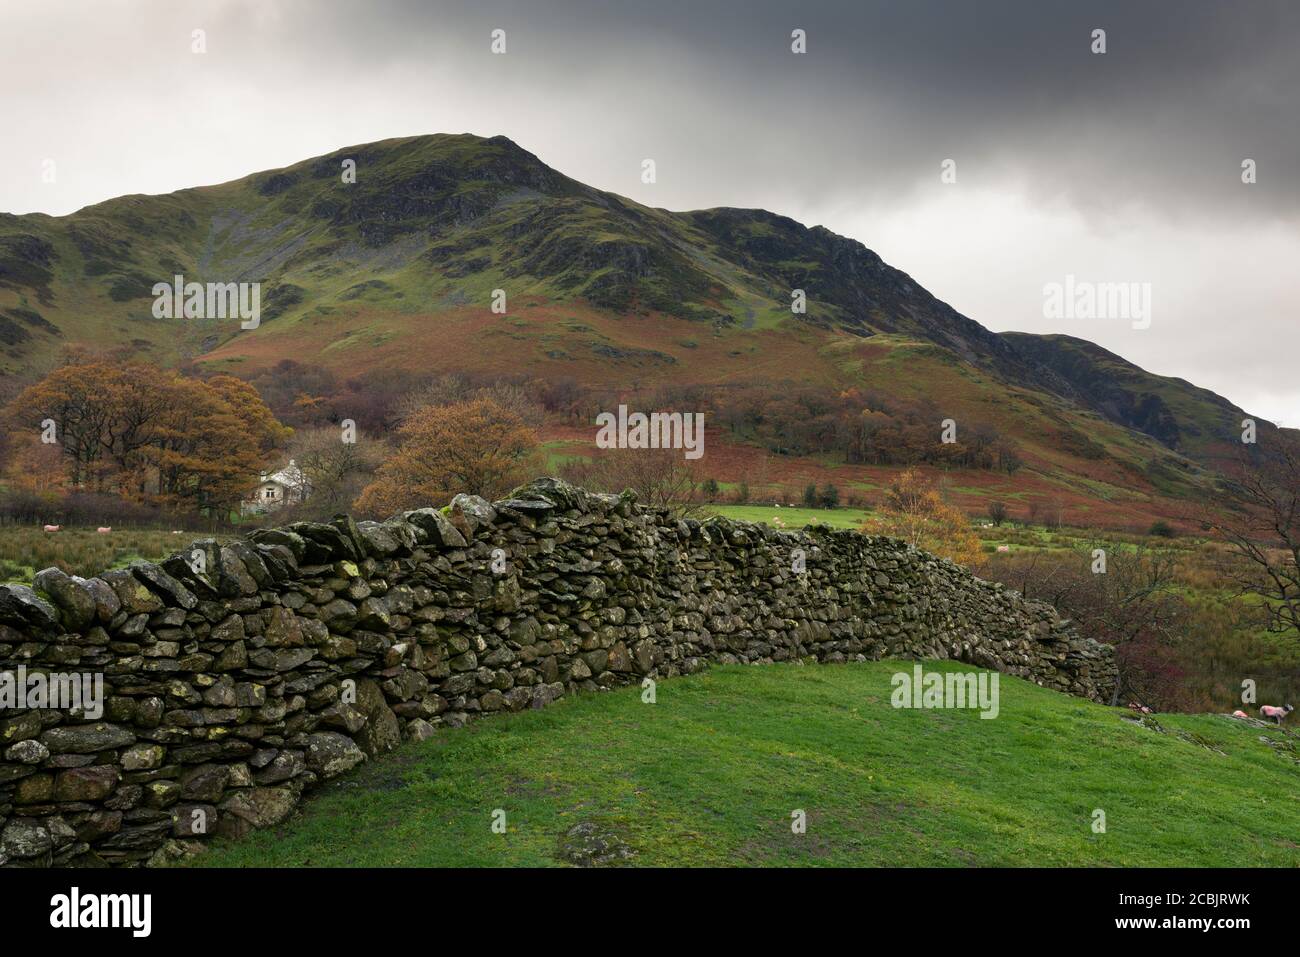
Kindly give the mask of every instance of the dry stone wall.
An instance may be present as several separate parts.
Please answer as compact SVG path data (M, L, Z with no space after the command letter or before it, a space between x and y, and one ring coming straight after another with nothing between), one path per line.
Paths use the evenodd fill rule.
M1112 649L1081 638L1053 610L894 540L821 529L792 532L728 520L683 521L624 496L599 495L544 478L495 503L461 494L446 509L420 508L381 524L338 519L253 532L245 542L199 541L161 564L139 563L86 580L45 569L32 587L0 586L0 674L103 675L103 714L41 706L0 708L0 865L25 866L155 863L195 852L211 835L239 836L285 819L308 789L400 744L488 713L541 707L568 693L699 671L710 662L844 661L902 657L954 659L1020 676L1071 694L1107 700L1116 678Z

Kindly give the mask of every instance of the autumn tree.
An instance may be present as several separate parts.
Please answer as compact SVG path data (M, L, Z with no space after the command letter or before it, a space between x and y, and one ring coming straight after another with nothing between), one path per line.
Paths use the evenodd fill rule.
M111 357L79 355L18 394L4 409L3 416L19 447L16 462L33 461L35 445L57 448L63 466L67 490L111 493L142 502L220 512L234 506L256 480L257 473L289 434L247 383L230 376L216 376L207 383L147 364Z
M409 414L398 429L396 451L380 468L375 481L365 488L355 505L358 510L371 515L387 515L405 508L444 503L456 494L463 492L495 499L524 481L539 467L537 432L527 427L517 415L488 398L448 405L428 405Z
M4 484L11 488L39 493L48 491L58 493L73 487L69 479L66 458L60 446L32 440L30 436L17 435L12 437L3 465Z
M247 432L249 439L260 452L267 453L282 446L293 432L280 423L262 399L256 388L249 383L234 376L222 374L208 379L204 384L226 403Z
M164 503L220 514L236 507L256 482L258 474L269 461L272 445L286 439L289 431L276 423L264 406L238 382L218 382L215 387L192 379L176 379L168 384L175 403L169 413L161 418L155 433L156 439L145 457L145 470L157 476L158 496Z
M879 519L862 527L866 531L898 538L916 547L961 564L977 565L982 557L981 544L964 513L946 502L938 489L915 470L908 469L895 479L887 491L881 504Z
M104 399L114 393L122 372L104 363L87 363L79 366L65 365L23 391L6 406L5 415L12 442L20 448L37 444L56 444L66 459L69 483L75 487L99 488L106 470L102 463L112 439L114 408Z

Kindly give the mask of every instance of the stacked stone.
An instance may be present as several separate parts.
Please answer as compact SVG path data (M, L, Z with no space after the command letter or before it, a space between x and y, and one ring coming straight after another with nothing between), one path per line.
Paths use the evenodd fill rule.
M637 505L632 495L596 495L552 479L541 479L497 503L461 494L446 509L418 508L381 523L337 519L256 531L244 542L199 541L160 564L141 562L85 580L46 568L27 586L0 586L0 672L103 673L106 700L101 718L54 709L0 711L0 865L130 865L184 857L213 835L235 836L283 821L310 788L398 745L491 712L541 707L568 693L699 671L710 663L762 663L803 659L833 662L899 657L954 659L1020 676L1069 693L1105 701L1117 678L1112 649L1082 638L1050 609L895 540L820 529L792 532L720 519L699 522Z

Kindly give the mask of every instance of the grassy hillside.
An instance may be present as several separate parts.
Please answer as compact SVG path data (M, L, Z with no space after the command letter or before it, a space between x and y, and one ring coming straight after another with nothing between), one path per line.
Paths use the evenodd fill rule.
M656 704L643 704L639 687L567 698L544 710L493 718L407 746L331 784L286 825L218 846L198 861L206 866L546 866L570 862L574 846L595 841L632 852L614 862L645 866L699 865L1290 866L1300 864L1300 774L1295 735L1218 716L1162 716L1148 728L1123 719L1127 714L1002 676L999 717L986 721L974 711L896 710L890 706L890 675L912 663L880 662L839 666L736 666L658 683ZM792 834L791 813L806 811L807 833ZM508 832L493 833L492 814L504 809ZM1106 833L1091 830L1096 808L1106 812ZM578 824L596 833L583 841L569 835Z

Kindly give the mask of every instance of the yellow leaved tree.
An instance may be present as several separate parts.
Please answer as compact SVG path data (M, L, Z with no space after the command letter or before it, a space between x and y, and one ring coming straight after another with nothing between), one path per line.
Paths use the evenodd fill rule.
M916 547L967 566L978 566L982 561L981 543L964 514L955 507L944 501L941 492L917 470L907 469L890 485L881 504L879 517L864 524L862 531L898 538Z

